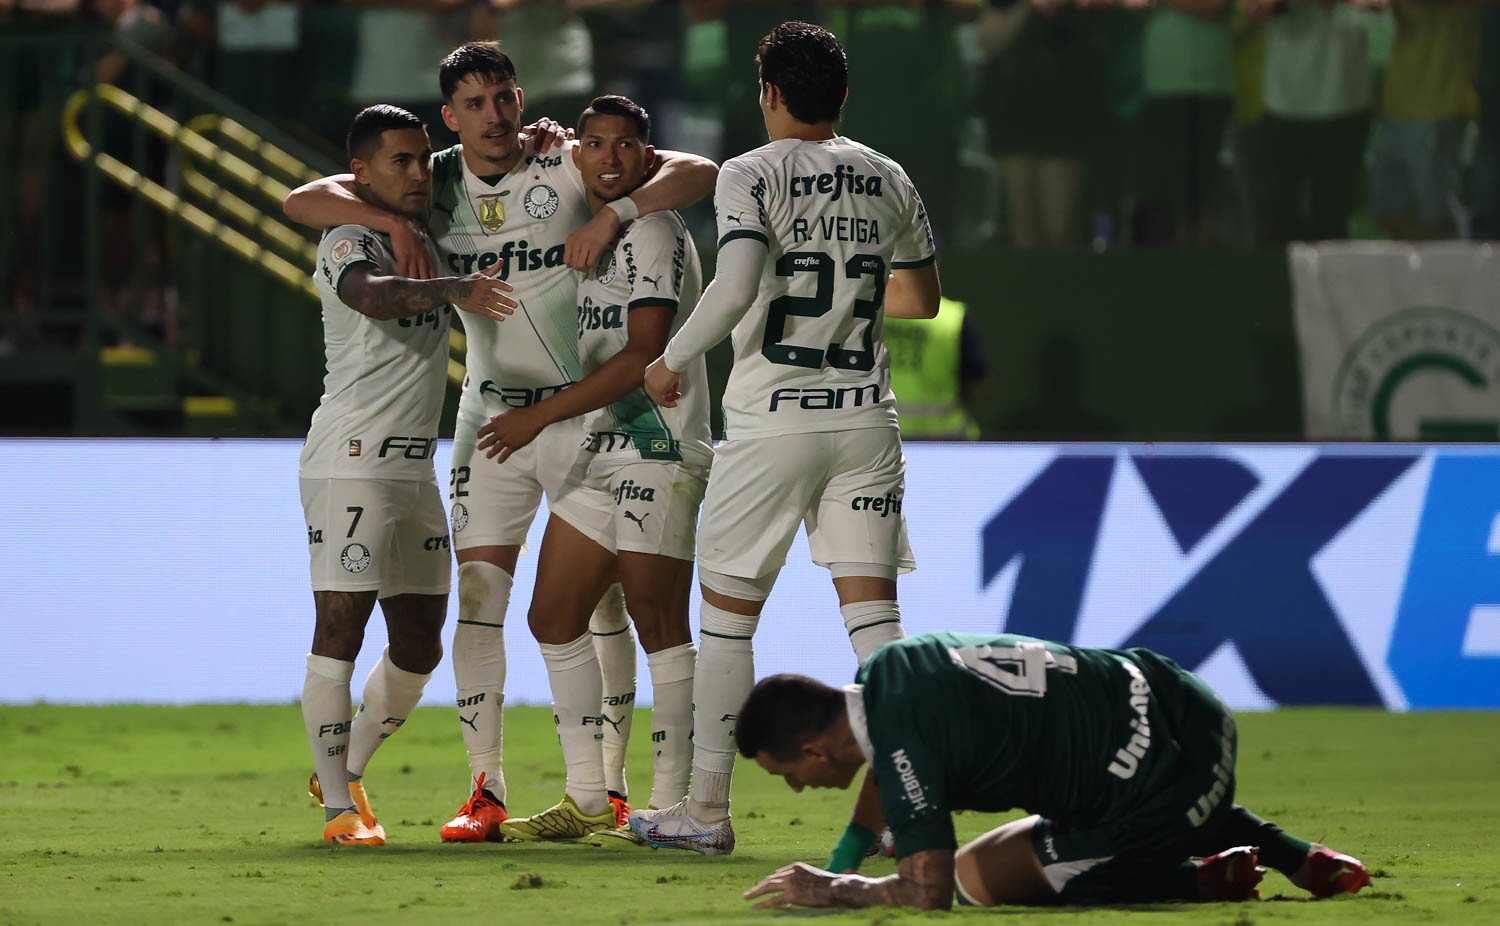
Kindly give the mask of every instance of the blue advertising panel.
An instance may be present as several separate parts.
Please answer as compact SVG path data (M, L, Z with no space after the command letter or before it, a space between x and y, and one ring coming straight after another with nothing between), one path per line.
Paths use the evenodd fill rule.
M1355 704L1395 708L1500 707L1500 450L1488 448L1290 445L922 445L908 446L908 489L903 507L920 568L900 581L901 607L906 630L1015 631L1092 646L1150 646L1201 673L1238 709L1300 704ZM298 697L312 627L305 526L298 501L296 441L0 440L3 465L0 650L10 657L0 680L0 702L113 702L288 701ZM855 668L830 581L798 538L755 638L757 673L795 671L842 683ZM546 672L526 627L536 556L522 556L509 614L507 697L514 703L546 703ZM373 664L386 639L378 616L372 621L356 680ZM446 703L454 684L446 660L428 687L427 703ZM533 554L540 542L545 510L531 532ZM446 486L449 447L435 461ZM651 700L643 659L640 700Z

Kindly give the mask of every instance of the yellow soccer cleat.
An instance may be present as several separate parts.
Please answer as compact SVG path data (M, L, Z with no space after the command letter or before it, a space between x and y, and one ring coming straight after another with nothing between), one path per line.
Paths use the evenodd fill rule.
M366 826L357 811L346 811L337 815L325 825L323 836L324 841L339 845L353 845L380 846L385 844L384 832L377 832Z
M362 781L350 781L348 785L355 807L364 826L378 836L383 844L386 834L373 811ZM320 806L324 806L319 778L315 771L309 779L308 790L309 796L315 799Z
M500 832L505 838L520 841L541 841L581 839L616 827L614 806L607 804L604 811L592 816L583 814L571 797L566 795L558 804L530 817L514 817L500 823Z

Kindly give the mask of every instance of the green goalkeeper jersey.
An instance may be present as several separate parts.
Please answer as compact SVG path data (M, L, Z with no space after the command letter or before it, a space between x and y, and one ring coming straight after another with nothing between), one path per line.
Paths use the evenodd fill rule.
M862 668L848 696L851 724L873 771L898 858L929 849L956 849L951 813L962 808L993 813L1018 808L1075 826L1117 817L1143 805L1176 773L1182 754L1171 726L1190 690L1181 684L1186 672L1149 651L1088 649L1016 635L929 633L892 643L877 651Z

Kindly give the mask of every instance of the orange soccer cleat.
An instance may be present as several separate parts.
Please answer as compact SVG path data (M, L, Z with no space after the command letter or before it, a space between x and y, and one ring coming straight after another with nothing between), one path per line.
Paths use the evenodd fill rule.
M350 781L348 785L351 796L362 823L384 841L386 834L373 811L362 781ZM309 779L308 794L318 802L319 806L324 806L320 780L315 771Z
M475 783L475 788L467 802L460 808L455 817L441 828L441 839L445 842L467 842L504 841L499 827L509 816L503 804L484 789L486 774L481 772Z
M380 846L385 844L384 832L377 832L367 827L357 811L344 811L326 823L323 835L324 841L339 845L355 845Z

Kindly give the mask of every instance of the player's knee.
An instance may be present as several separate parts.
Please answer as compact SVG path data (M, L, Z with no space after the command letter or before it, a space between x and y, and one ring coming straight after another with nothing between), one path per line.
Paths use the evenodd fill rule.
M631 617L627 610L623 589L617 582L606 590L591 615L589 629L595 634L608 634L617 633L627 628Z
M430 637L423 635L410 635L402 638L392 635L389 645L391 662L398 668L407 672L424 675L432 672L441 662L443 651L440 633Z
M459 607L459 618L463 621L502 625L509 601L513 582L511 574L501 567L492 563L481 561L461 562L458 567Z

